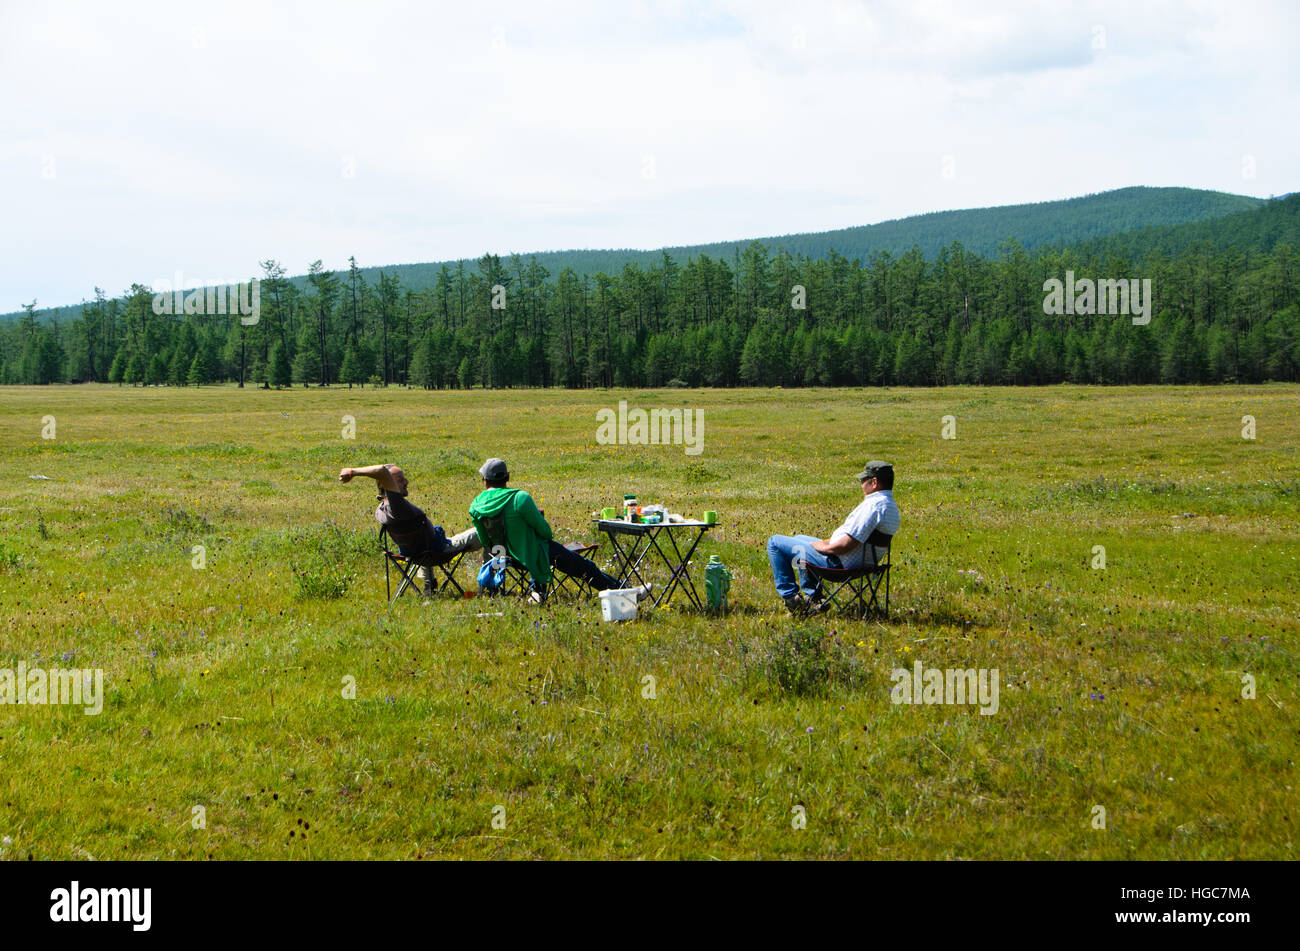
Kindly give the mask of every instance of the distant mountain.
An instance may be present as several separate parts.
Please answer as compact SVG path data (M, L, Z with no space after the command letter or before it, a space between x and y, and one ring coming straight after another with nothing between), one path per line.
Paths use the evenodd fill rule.
M1079 245L1079 251L1085 256L1092 254L1113 254L1135 261L1157 251L1169 256L1177 255L1194 246L1207 246L1216 252L1231 248L1243 252L1270 252L1278 245L1287 244L1300 249L1300 193L1291 193L1286 196L1266 201L1257 208L1213 219L1173 225L1153 226L1102 237Z
M1206 221L1259 208L1266 199L1188 188L1132 187L1065 200L931 213L873 224L822 232L794 234L756 239L774 252L783 249L792 254L821 259L833 250L849 259L866 259L880 250L896 256L916 245L926 258L933 258L940 249L958 240L969 251L991 256L1005 239L1012 238L1028 251L1043 245L1068 245L1142 228ZM660 262L664 250L680 263L703 254L716 258L731 256L755 239L648 250L570 250L521 255L525 260L532 256L554 276L566 266L587 277L600 271L616 276L628 262L646 266ZM373 281L381 270L398 276L404 287L420 290L434 287L442 262L362 268L367 281ZM477 259L466 258L465 267L473 268Z
M957 240L969 251L991 256L1005 239L1014 239L1028 251L1046 245L1064 246L1090 242L1125 233L1132 239L1129 244L1118 242L1115 249L1155 242L1194 240L1194 235L1222 236L1219 226L1205 223L1231 216L1248 230L1246 215L1268 203L1265 199L1182 187L1131 187L1064 200L931 213L839 230L757 238L772 250L821 259L833 250L849 259L866 259L880 250L896 256L915 246L929 259ZM665 250L679 263L706 254L714 258L731 256L755 239L739 239L734 241L650 250L569 250L520 255L525 259L533 257L554 276L567 267L586 277L602 271L615 276L630 262L646 266L660 261ZM366 281L375 282L380 271L398 276L403 287L418 291L434 288L441 262L362 267ZM80 304L39 309L43 318L70 319L80 313ZM1200 229L1178 234L1177 227L1198 222ZM467 269L475 269L477 256L463 259ZM18 311L0 316L0 322L20 316ZM305 275L292 278L294 284L305 285ZM110 294L119 294L126 288L108 289Z

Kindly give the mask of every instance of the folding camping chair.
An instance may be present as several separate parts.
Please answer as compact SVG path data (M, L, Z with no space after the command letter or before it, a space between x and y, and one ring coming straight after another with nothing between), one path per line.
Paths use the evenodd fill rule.
M499 515L482 517L474 521L484 547L485 554L489 559L504 554L505 559L504 580L500 587L488 593L523 596L531 590L531 578L525 566L510 555L507 545L507 534L503 517Z
M867 545L886 550L884 559L874 564L850 568L818 567L808 563L803 569L823 586L823 601L829 606L833 606L841 613L863 617L875 612L884 617L888 617L889 599L890 551L892 536L877 529L868 538ZM879 595L882 584L884 589L884 605L880 604Z
M389 534L386 526L381 526L379 533L385 568L386 594L390 605L397 602L408 588L419 594L423 591L417 572L423 567L427 577L433 579L433 591L435 595L453 587L458 596L464 597L464 591L455 578L455 571L465 552L445 553L430 553L414 558L409 558L390 549L388 544ZM396 593L391 592L390 566L397 571L400 577Z
M551 596L561 594L578 599L591 598L596 596L596 592L585 578L571 576L557 570L553 572L553 580L550 591ZM569 542L563 546L581 557L594 559L592 555L600 546L598 542Z

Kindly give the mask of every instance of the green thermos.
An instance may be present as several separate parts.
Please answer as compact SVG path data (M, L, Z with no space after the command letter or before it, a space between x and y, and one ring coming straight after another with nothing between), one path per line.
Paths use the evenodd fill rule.
M710 610L719 613L725 612L727 608L727 595L730 586L731 574L716 554L710 556L709 560L705 567L705 580L706 600Z

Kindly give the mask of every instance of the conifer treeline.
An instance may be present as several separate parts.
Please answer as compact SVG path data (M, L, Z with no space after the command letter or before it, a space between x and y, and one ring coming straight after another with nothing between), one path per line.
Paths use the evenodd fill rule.
M97 292L71 322L41 322L34 311L0 331L0 382L9 383L105 381L127 384L191 385L227 381L267 386L380 384L425 387L770 386L1103 383L1203 383L1300 379L1300 259L1288 243L1266 252L1199 245L1169 256L1157 248L1134 260L1101 246L1046 249L1030 254L1009 240L991 257L972 254L955 242L927 261L916 248L897 257L881 252L865 260L796 256L753 243L727 260L702 255L682 264L665 253L652 268L629 263L620 273L580 277L568 268L552 275L534 259L487 255L475 263L441 267L434 286L417 292L386 273L368 282L356 265L335 274L315 262L299 288L276 261L262 261L260 320L248 327L236 316L157 315L152 290L137 283L119 299ZM1069 272L1092 279L1151 279L1153 298L1150 325L1136 327L1128 316L1044 315L1044 282Z

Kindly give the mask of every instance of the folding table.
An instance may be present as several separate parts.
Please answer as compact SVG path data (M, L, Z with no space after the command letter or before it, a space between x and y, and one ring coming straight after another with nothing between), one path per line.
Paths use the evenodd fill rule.
M684 591L696 607L703 610L703 604L696 591L689 570L690 559L704 535L714 524L698 521L650 523L633 523L622 520L595 519L598 529L609 537L617 569L616 576L621 586L628 587L654 581L658 582L651 604L655 607L667 604L676 590ZM667 568L669 579L665 582L658 578L657 562Z

